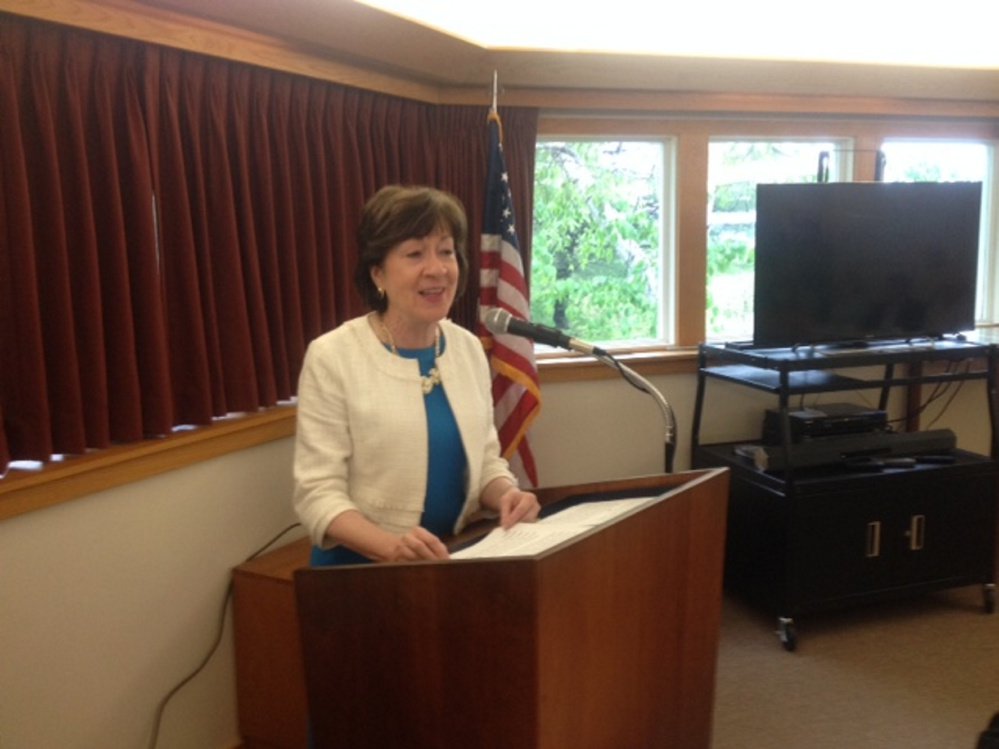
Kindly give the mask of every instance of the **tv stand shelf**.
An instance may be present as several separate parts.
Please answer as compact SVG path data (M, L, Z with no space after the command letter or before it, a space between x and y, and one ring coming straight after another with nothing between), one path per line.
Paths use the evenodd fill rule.
M894 341L868 344L862 347L844 348L820 345L777 348L760 348L744 345L733 346L728 344L702 344L699 350L704 358L779 372L789 372L866 366L907 364L930 361L959 361L976 358L987 359L993 344L952 338L908 343Z
M776 614L781 642L787 650L795 650L798 641L796 616L835 607L965 585L982 584L985 611L995 609L997 502L999 483L995 391L999 349L989 344L955 340L911 347L894 345L828 354L821 349L757 349L719 344L701 344L692 434L693 467L728 466L732 472L726 563L726 587ZM886 410L891 390L906 387L912 404L920 386L978 380L983 384L991 433L989 456L956 449L921 458L913 466L865 470L844 459L831 465L803 465L799 447L792 444L788 404L794 395L879 390L881 410ZM774 395L777 400L779 444L767 447L781 455L780 470L761 470L744 448L761 442L759 435L743 441L701 444L702 423L710 382L729 383Z
M788 371L786 385L782 381L782 375L778 372L741 365L722 366L713 370L711 376L717 379L736 383L778 394L782 388L787 387L789 392L798 394L862 389L866 384L864 380L821 370ZM873 387L881 387L882 379L874 381Z
M791 397L799 395L876 389L880 391L879 408L884 410L892 388L978 380L987 383L988 407L992 437L991 456L999 456L999 434L997 430L995 387L998 357L996 345L960 339L942 339L911 344L889 342L848 349L818 346L782 348L755 348L743 345L703 344L699 347L698 384L693 433L694 447L698 445L706 381L712 379L729 382L778 395L778 408L785 414Z

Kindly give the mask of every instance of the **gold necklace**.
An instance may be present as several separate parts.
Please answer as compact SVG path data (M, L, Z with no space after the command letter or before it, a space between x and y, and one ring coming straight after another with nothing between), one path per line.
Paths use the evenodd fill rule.
M439 325L435 329L434 352L434 364L426 376L421 375L421 386L423 394L426 396L430 394L436 385L441 384L441 377L437 365L437 360L441 353L441 339ZM386 338L391 351L395 356L400 356L392 335L380 314L375 316Z

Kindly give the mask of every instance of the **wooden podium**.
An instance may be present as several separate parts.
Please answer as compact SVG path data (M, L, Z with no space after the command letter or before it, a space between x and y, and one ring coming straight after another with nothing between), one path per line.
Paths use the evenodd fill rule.
M720 618L728 471L716 469L541 490L538 494L547 512L585 497L662 496L658 500L535 555L309 570L298 544L241 566L236 573L237 692L244 746L304 747L307 728L304 704L307 692L316 749L343 747L573 749L709 749ZM292 650L300 647L305 661L289 662Z

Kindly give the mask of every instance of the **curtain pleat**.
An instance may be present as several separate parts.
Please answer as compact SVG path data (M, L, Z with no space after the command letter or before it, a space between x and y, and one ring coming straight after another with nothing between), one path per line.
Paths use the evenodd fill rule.
M31 127L32 114L25 71L29 42L22 29L9 29L0 38L0 188L0 232L4 243L0 255L0 343L4 363L0 370L0 411L3 417L4 466L14 457L31 460L45 460L53 451L41 317L37 266L28 162L25 127Z
M332 258L355 258L357 253L356 234L361 210L365 202L380 185L373 173L378 159L372 158L367 144L363 144L360 136L368 122L360 114L365 103L370 97L365 92L339 87L331 87L326 95L320 127L323 141L329 144L329 156L325 165L326 181L330 195L331 237ZM343 262L342 266L351 268L349 272L336 273L332 280L336 296L334 312L335 319L344 320L360 311L364 307L353 286L353 262Z
M54 451L80 453L86 446L79 375L80 369L75 332L85 324L76 322L73 315L74 301L69 254L69 242L74 241L77 253L84 253L87 240L83 233L76 239L73 209L85 202L85 196L78 195L71 189L65 202L60 170L70 154L60 141L60 133L67 107L65 100L79 93L73 90L59 100L65 86L61 74L64 66L74 66L75 56L62 54L64 48L60 46L37 47L28 62L25 112L32 117L31 125L23 129L23 144L31 170L29 188L39 300L50 420L48 426ZM73 163L65 163L67 171L73 170Z
M379 188L388 183L429 184L454 192L464 203L470 219L469 251L472 268L468 292L453 310L456 321L474 327L478 287L478 248L487 164L487 106L438 106L360 90L303 77L0 14L0 331L0 472L13 460L46 460L53 453L73 453L166 434L179 425L207 424L217 417L269 407L293 397L305 348L311 339L365 309L352 283L360 207ZM536 109L501 109L522 247L529 249Z
M121 76L121 58L106 49L102 55L102 70L108 81L109 99L103 103L99 121L114 123L113 129L101 128L109 154L114 154L114 171L118 176L120 203L109 203L110 216L98 220L101 247L114 247L123 278L118 304L111 299L106 302L108 328L114 332L115 348L109 351L109 361L115 363L112 378L112 433L114 441L119 442L169 434L175 424L170 365L165 293L161 272L158 197L154 189L155 179L149 118L145 111L158 76L156 60L142 54L143 47L128 47L131 62ZM117 312L119 308L132 310L130 316ZM95 175L97 180L107 179L102 175ZM138 382L132 382L132 369Z
M306 227L298 227L296 217L298 197L295 193L293 177L298 167L289 156L283 155L290 140L290 121L292 106L292 80L286 76L268 76L255 92L256 121L260 134L257 139L258 161L269 171L269 180L258 180L261 204L271 208L261 212L274 227L268 254L275 272L267 278L269 291L276 307L280 308L283 325L280 331L285 348L279 353L285 381L281 397L286 398L295 391L298 367L308 342L324 328L319 300L323 287L311 288L311 281L321 285L325 279L310 278L303 271L309 264L309 248L303 237Z
M259 303L264 311L263 322L271 360L273 364L271 373L260 381L270 388L275 398L286 398L288 393L288 367L283 355L287 338L286 317L290 310L285 307L281 287L282 264L277 252L277 209L273 187L274 175L270 156L271 118L268 107L273 95L269 79L262 82L255 93L251 86L250 70L244 69L235 71L236 94L246 130L239 139L240 154L237 160L240 166L244 202L252 207L273 206L274 210L252 210L240 232L252 237L256 253L256 272L259 278L261 298Z
M203 304L211 308L211 288L206 289L203 298L198 263L197 247L206 243L197 233L202 223L200 216L192 215L190 205L204 205L198 184L188 185L188 174L199 160L199 143L185 143L183 120L191 105L186 96L185 77L181 57L171 56L162 60L159 90L159 117L155 125L157 132L155 157L158 177L154 193L158 214L158 242L169 355L169 377L173 399L173 419L176 423L205 424L210 422L213 410L211 401L219 395L217 387L203 387L210 379L209 352L202 329ZM193 164L188 166L188 153Z

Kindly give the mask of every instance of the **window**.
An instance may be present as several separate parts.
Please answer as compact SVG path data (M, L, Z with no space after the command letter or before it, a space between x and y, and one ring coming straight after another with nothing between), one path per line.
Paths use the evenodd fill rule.
M997 267L997 220L992 193L993 176L995 172L996 147L985 142L928 140L885 140L881 149L885 156L884 181L981 181L983 186L976 318L981 322L995 322L999 317L999 307L995 290L999 284L999 271Z
M803 115L744 117L682 114L612 116L590 113L576 116L541 115L535 149L534 216L531 267L532 317L538 322L563 329L574 336L622 352L630 348L692 347L703 341L744 341L752 338L755 249L755 196L757 183L917 179L982 179L984 188L979 311L981 322L999 322L999 222L992 176L999 168L994 123L981 121Z
M707 289L706 340L750 340L753 334L753 310L756 184L761 183L818 182L820 169L828 171L828 179L835 181L845 178L847 160L840 157L846 149L846 142L767 140L717 140L709 143L708 192Z
M671 219L666 181L670 151L668 141L594 140L539 140L536 151L534 213L531 274L531 314L534 321L561 329L575 337L601 344L669 342L672 338L671 285Z

